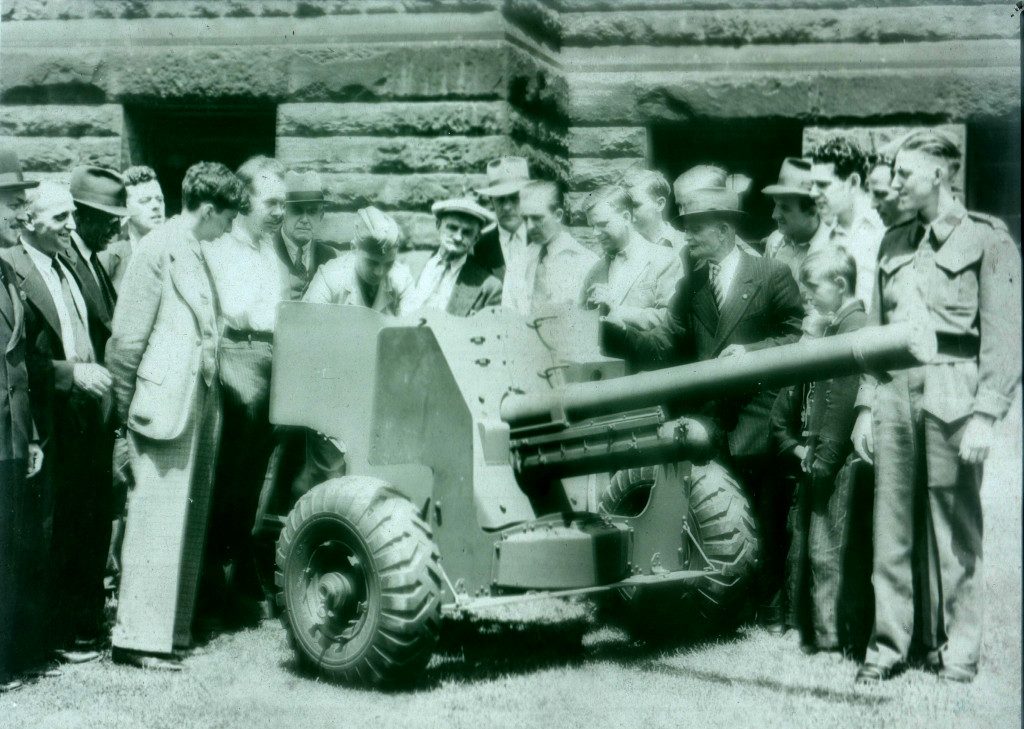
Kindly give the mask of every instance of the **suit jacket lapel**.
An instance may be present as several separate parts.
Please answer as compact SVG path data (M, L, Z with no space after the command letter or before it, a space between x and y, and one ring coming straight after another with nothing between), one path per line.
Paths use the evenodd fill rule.
M71 251L64 259L75 276L87 306L94 316L105 324L109 326L111 313L98 284L88 265L74 244Z
M57 341L61 341L61 328L58 313L49 290L35 266L23 248L20 245L13 249L15 253L12 263L19 281L19 286L26 296L40 312L48 325L56 335Z
M649 262L643 258L638 252L634 252L634 257L626 259L625 264L627 268L623 278L624 284L621 290L615 292L616 299L616 303L621 305L626 298L629 292L647 267Z
M753 298L757 286L754 275L754 260L745 254L741 254L733 283L720 312L714 347L716 352L727 339L742 317Z
M203 284L198 275L198 271L201 266L201 261L197 252L193 251L190 246L175 251L170 254L170 277L180 296L192 310L197 322L201 326L212 304L203 305L202 299L203 293L209 289L209 283Z
M708 277L706 266L694 272L691 292L693 313L710 334L714 334L718 328L719 318L717 307ZM688 284L684 280L684 285Z

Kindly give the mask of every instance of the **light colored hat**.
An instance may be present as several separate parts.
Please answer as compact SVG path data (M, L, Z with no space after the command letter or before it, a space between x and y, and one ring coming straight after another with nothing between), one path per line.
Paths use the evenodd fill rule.
M7 149L0 149L0 189L7 190L22 190L38 186L39 182L25 180L20 162L15 152Z
M686 190L676 199L680 210L680 218L687 216L702 214L715 214L725 216L740 216L744 215L740 205L738 192L722 187Z
M457 213L478 219L483 227L493 223L497 220L492 212L484 208L470 198L454 198L435 202L431 207L431 211L436 218L446 213Z
M489 162L486 170L488 186L474 191L479 195L489 197L502 197L518 193L530 180L528 162L524 157L514 156L505 156Z
M69 190L76 205L83 205L119 217L127 216L126 199L126 189L120 174L110 169L94 166L77 166L71 172Z
M777 183L763 188L762 192L767 195L775 196L780 195L792 195L812 197L812 164L809 159L790 157L783 160Z
M288 170L283 177L286 188L286 203L312 202L325 203L325 196L320 176L315 172L297 172Z
M354 245L358 248L379 256L385 255L398 248L402 235L402 230L394 219L377 208L370 206L358 210L359 221L354 238Z

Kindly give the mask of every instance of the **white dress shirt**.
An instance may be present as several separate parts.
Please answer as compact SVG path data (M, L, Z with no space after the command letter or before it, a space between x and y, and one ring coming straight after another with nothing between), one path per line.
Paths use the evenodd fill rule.
M284 297L282 265L274 249L272 239L268 236L256 242L240 223L236 222L231 231L215 240L202 245L218 298L221 318L226 326L244 332L273 332L276 324L276 308Z
M740 261L740 251L738 247L734 246L730 252L718 263L719 268L718 279L722 293L723 301L728 300L729 294L737 273Z
M406 313L425 308L446 310L451 298L458 276L467 260L467 254L455 259L446 259L440 250L428 260L420 274L415 287L402 303L402 312Z
M62 346L66 359L83 362L94 360L91 342L76 342L71 312L66 307L60 279L53 266L59 266L68 281L70 290L81 321L88 327L88 316L85 302L76 280L67 266L57 258L42 252L23 240L21 244L39 273L50 294L58 316Z
M539 266L544 245L530 244L525 249L521 265L514 270L507 270L502 299L502 307L513 309L525 316L530 316L537 310L549 305L576 304L580 298L586 274L600 258L577 241L564 229L548 243L544 252L543 266ZM544 301L537 300L535 295L538 290L544 292ZM538 268L544 280L538 281Z

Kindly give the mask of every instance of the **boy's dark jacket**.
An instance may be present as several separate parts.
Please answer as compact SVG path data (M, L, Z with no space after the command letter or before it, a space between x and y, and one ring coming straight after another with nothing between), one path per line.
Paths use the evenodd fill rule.
M772 434L780 452L784 453L801 444L807 446L808 452L804 462L813 476L835 476L852 449L850 438L856 417L855 404L861 375L854 375L785 388L779 394L771 413ZM858 299L843 306L824 330L823 336L831 336L856 331L866 325L866 315L863 303Z

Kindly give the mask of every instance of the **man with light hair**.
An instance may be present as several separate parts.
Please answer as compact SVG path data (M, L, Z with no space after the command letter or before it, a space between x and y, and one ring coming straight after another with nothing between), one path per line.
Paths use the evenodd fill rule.
M686 239L683 233L670 225L665 218L671 194L668 182L663 174L654 170L638 169L626 173L621 184L627 191L631 201L633 223L639 233L652 243L669 248L679 252L685 247Z
M874 629L857 683L874 683L896 676L906 666L915 624L921 625L927 666L945 680L970 683L976 675L982 647L982 617L985 605L981 489L984 464L995 443L994 426L1009 410L1021 378L1021 261L1019 251L1002 220L966 210L951 190L950 178L960 163L960 151L952 140L934 131L918 131L906 139L895 156L893 183L900 209L912 217L886 231L879 253L878 277L867 324L910 322L935 330L938 353L921 367L863 376L857 402L859 412L852 436L856 453L875 466L874 561L872 579L875 595ZM926 605L923 614L915 615L915 600ZM926 530L927 544L914 539Z
M565 211L563 192L556 182L534 181L523 187L520 193L520 209L524 219L527 244L522 267L507 272L502 305L528 317L543 309L579 303L583 292L583 276L599 260L595 254L575 240L564 226Z

